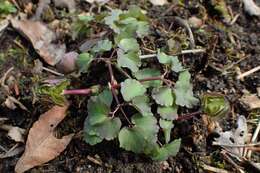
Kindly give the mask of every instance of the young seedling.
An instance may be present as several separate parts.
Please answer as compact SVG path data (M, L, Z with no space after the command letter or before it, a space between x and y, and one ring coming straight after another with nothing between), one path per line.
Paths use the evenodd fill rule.
M155 160L165 160L170 156L174 156L178 153L181 143L181 139L172 140L171 131L174 126L173 122L177 120L187 119L195 115L199 115L202 112L196 112L179 117L177 113L179 107L184 107L191 108L198 105L199 101L193 94L191 81L191 76L188 70L183 67L177 56L170 56L158 49L156 56L151 56L150 58L157 58L158 64L151 64L149 58L141 59L140 54L140 47L139 40L149 34L149 20L138 7L133 7L126 11L113 10L103 19L103 23L109 27L113 32L114 40L110 41L107 38L98 42L90 51L80 54L77 63L80 72L88 72L92 62L95 61L98 63L102 61L106 63L110 79L107 86L101 86L84 89L66 90L62 91L64 95L92 95L88 101L88 115L85 121L84 130L84 140L92 146L105 140L118 139L121 147L126 150L138 153L143 153ZM115 68L127 78L119 82L115 77L114 72ZM179 76L177 81L173 81L168 75L173 73ZM164 134L164 141L159 140L158 135L160 128ZM101 58L104 52L111 52L110 58ZM123 109L126 107L132 107L136 111L127 112ZM116 106L112 104L114 99ZM152 111L151 107L155 107Z

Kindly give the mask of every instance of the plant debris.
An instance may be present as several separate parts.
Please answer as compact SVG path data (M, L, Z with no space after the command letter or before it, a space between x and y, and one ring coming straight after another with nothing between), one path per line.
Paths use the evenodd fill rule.
M22 173L36 166L40 165L49 161L53 159L61 153L67 146L71 140L74 134L72 134L65 136L64 135L61 139L57 139L54 135L54 130L59 123L63 120L66 115L66 111L68 107L68 105L61 107L55 106L51 109L40 116L39 120L35 122L29 132L28 137L26 143L25 151L22 156L17 163L15 169L16 173Z
M66 48L65 44L55 44L53 43L56 39L55 33L53 32L46 26L42 23L38 21L23 20L19 20L13 19L11 21L12 26L30 41L35 49L44 60L47 64L53 65L57 64L63 57L65 53L66 49Z

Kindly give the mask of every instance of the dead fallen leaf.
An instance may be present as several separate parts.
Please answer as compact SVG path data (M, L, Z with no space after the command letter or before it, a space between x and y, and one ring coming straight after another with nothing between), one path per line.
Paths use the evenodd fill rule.
M7 125L4 124L0 126L1 129L8 131L8 135L7 133L8 137L9 137L16 142L22 142L23 144L24 140L25 129L23 129L19 127L8 125Z
M13 140L17 142L24 142L24 138L23 136L25 132L25 130L21 128L17 127L12 127L8 132L8 136Z
M255 94L244 94L240 100L242 104L246 106L249 110L260 108L260 101L259 97Z
M56 44L52 43L56 40L56 36L54 32L50 30L47 26L42 23L38 21L24 20L20 20L12 19L11 22L12 26L19 32L29 40L32 44L34 48L38 53L45 61L47 63L50 65L54 65L61 60L65 53L66 48L65 44Z
M59 155L63 151L64 151L67 146L70 142L73 136L73 134L68 135L64 136L60 139L57 139L54 135L54 130L57 125L65 118L68 105L62 107L58 106L55 106L51 109L40 116L39 120L35 122L29 132L28 137L26 144L25 151L22 156L17 163L15 169L16 173L22 173L34 167L45 163L53 159Z
M56 66L58 71L66 74L70 73L76 70L76 61L78 57L79 54L76 52L75 51L71 51L71 52L66 53L59 63L58 62Z
M164 5L168 3L167 0L149 0L153 5L157 5L160 6Z
M232 147L232 145L244 145L246 141L248 133L247 126L246 118L243 116L239 116L237 120L237 128L232 130L223 132L219 132L219 137L214 140L217 142L213 142L218 145L223 146L229 151L233 153L238 155L243 156L243 148L236 147Z
M254 16L252 15L259 16L260 14L260 7L257 6L253 0L243 0L244 6L245 11L250 15Z

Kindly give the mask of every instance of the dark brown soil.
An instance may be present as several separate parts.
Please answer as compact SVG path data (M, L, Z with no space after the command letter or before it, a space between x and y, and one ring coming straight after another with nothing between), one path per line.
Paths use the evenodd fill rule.
M151 160L143 155L137 155L119 148L118 141L104 142L95 146L89 146L82 139L80 133L83 127L84 120L87 115L86 105L87 98L77 97L68 98L73 103L66 118L60 125L58 129L63 135L72 132L77 134L67 148L60 156L44 165L31 169L30 173L46 172L50 173L54 172L65 173L101 173L105 172L122 173L140 173L183 172L188 173L203 172L199 166L199 160L211 162L210 158L214 158L215 163L221 163L226 164L218 153L218 148L210 146L210 140L207 136L207 130L202 121L200 116L187 120L176 122L172 137L180 137L183 139L181 149L177 156L173 158L169 158L166 162L155 162ZM225 94L232 106L234 114L224 119L224 129L230 129L234 124L236 115L239 114L247 116L251 113L246 110L240 103L238 99L242 96L244 88L252 93L256 93L256 88L260 86L260 72L253 73L242 81L236 79L236 67L240 68L241 72L247 71L255 67L260 65L260 21L258 17L253 17L246 15L238 0L232 0L227 3L234 14L240 14L238 20L231 26L224 23L222 19L212 11L208 10L209 20L206 21L204 30L207 32L200 32L199 29L192 29L197 45L208 49L207 53L182 55L181 58L186 67L190 69L193 77L194 92L198 95L204 92L216 92ZM40 114L46 111L51 106L45 102L39 102L32 104L32 94L30 89L34 86L31 70L34 59L39 58L32 48L30 44L17 33L9 27L0 38L0 53L5 53L11 48L18 48L13 40L18 40L25 47L28 54L23 57L23 55L18 57L11 55L3 62L0 61L0 77L6 72L6 70L13 66L20 75L19 80L20 84L20 93L19 100L30 110L27 112L19 109L11 110L0 105L0 116L9 118L8 123L29 130L33 122L37 120ZM193 15L200 15L200 11L195 5L202 5L205 9L209 9L206 3L200 3L196 0L191 2L187 1L187 5L185 7L166 5L162 7L153 7L149 4L137 1L131 1L131 4L136 4L147 10L148 14L153 20L152 30L159 26L172 31L177 31L180 27L174 21L172 17L177 16L187 19ZM91 75L84 75L79 79L71 77L72 84L70 88L87 87L97 83L101 83L106 84L109 78L104 65L94 66ZM20 155L13 157L0 160L0 172L6 173L10 173L14 172L14 167ZM151 38L151 39L158 48L166 45L166 40L170 36L156 31ZM15 143L6 137L6 132L0 130L0 145L10 149ZM77 48L81 41L70 41L67 46L71 49ZM120 1L114 3L120 8L127 8L129 3L120 3ZM94 163L88 156L101 160L101 165ZM231 44L229 33L233 34L236 44ZM0 94L0 102L4 100L4 96ZM167 169L164 169L166 163L170 164ZM81 8L88 8L88 5L84 4ZM180 110L180 114L188 111L186 110ZM224 31L219 25L225 28L228 32ZM25 64L24 61L24 57L27 59ZM79 101L81 104L79 109Z

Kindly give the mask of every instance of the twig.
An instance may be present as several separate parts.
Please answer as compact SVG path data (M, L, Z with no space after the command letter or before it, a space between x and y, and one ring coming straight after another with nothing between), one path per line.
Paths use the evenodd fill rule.
M241 173L245 173L244 172L240 166L236 164L233 160L227 153L225 150L223 150L219 153L222 154L223 158L232 165L235 169Z
M109 85L110 88L113 96L114 97L117 104L118 105L120 105L120 102L116 93L115 90L114 86L117 85L117 82L114 77L112 66L110 61L106 61L106 62L108 66L110 77L111 79ZM130 120L128 118L122 107L119 107L120 110L123 115L130 126L132 126L132 124ZM111 57L112 57L115 51L115 49L111 55Z
M241 14L239 14L235 15L235 16L230 23L230 25L233 25L237 20L240 15Z
M203 163L202 165L201 163L201 166L204 170L217 173L229 173L229 171L222 169L210 166Z
M251 141L252 143L256 142L258 135L260 131L260 119L259 119L257 127L252 137ZM252 152L252 151L248 151L246 155L248 159L249 158L250 160Z
M204 49L191 49L189 50L182 50L180 53L172 54L172 56L183 55L184 54L199 53L204 53L207 51ZM141 59L153 58L157 56L157 54L148 54L146 55L141 55L140 58Z
M8 152L8 150L1 145L0 144L0 149L4 151L4 152Z
M59 76L64 76L64 74L60 73L45 67L42 67L42 69L46 71L56 75Z
M193 50L195 47L195 40L191 29L187 21L188 20L185 20L177 16L173 18L181 25L186 28L187 31L189 35L190 41L190 46Z
M187 120L197 115L199 115L203 112L200 111L196 111L198 112L195 112L184 114L180 116L177 117L179 118L175 119L178 121L183 120Z
M258 71L259 69L260 71L260 66L258 66L252 69L237 76L237 79L242 79L247 76L251 75L253 73Z
M118 70L120 72L121 72L125 77L130 78L132 77L120 67L118 65L114 64L113 64Z
M190 50L182 50L180 54L175 54L178 55L183 54L187 54L194 53L192 54L199 53L204 53L207 51L204 49L192 49Z

